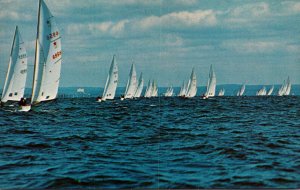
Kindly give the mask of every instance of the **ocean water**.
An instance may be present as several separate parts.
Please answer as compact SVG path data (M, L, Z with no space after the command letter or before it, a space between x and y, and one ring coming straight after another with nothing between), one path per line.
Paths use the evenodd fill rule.
M118 100L97 103L94 97L71 96L69 95L33 108L32 112L24 113L16 112L14 107L0 108L0 188L153 188L300 188L300 96L278 97L274 96L266 97L217 97L206 100L198 98L182 99L175 97L128 100L122 101Z

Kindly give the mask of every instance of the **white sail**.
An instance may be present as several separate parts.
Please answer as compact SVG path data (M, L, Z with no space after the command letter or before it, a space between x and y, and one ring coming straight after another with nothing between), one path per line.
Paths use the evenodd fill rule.
M136 72L134 64L133 65L132 63L131 68L128 81L127 84L124 96L125 100L127 98L133 98L134 95L137 88L137 81Z
M151 97L157 97L158 95L158 89L157 84L153 79L152 86L152 92Z
M152 96L152 89L153 85L151 81L149 80L148 84L144 97L148 98Z
M11 50L6 78L2 94L1 102L13 101L19 101L24 95L26 81L27 71L27 56L25 46L18 29L18 27L16 27L13 41Z
M115 56L114 54L112 61L109 72L105 86L103 93L102 100L111 99L109 100L114 99L117 86L118 80L118 67Z
M164 94L165 97L169 97L173 96L173 87L172 86L168 88Z
M219 91L218 96L224 96L225 92L225 89L223 88Z
M46 101L55 99L57 97L58 89L60 78L61 64L62 60L61 39L60 33L58 29L54 18L44 1L40 0L39 7L36 46L35 56L34 73L31 103Z
M269 97L272 93L274 89L274 84L269 90L267 93L267 94Z
M286 89L284 95L290 95L291 87L291 83L289 77L288 77L286 85Z
M207 97L211 97L215 96L216 82L216 76L214 70L213 72L212 64L210 67L209 77L207 85L207 89L205 95Z
M237 94L237 96L242 96L244 94L246 86L245 88L245 84L243 84L241 88L239 90Z
M257 91L256 95L259 96L265 96L267 93L265 86L262 88L258 91Z
M179 93L178 96L182 97L185 96L186 92L186 85L184 81L182 85Z
M135 98L139 98L140 97L143 90L144 80L143 79L142 72L140 75L138 86L134 95Z
M278 92L278 96L280 96L284 95L287 87L286 81L284 79L283 83Z
M195 96L197 92L197 84L196 75L193 67L192 71L189 81L187 89L185 96L186 97L191 98Z

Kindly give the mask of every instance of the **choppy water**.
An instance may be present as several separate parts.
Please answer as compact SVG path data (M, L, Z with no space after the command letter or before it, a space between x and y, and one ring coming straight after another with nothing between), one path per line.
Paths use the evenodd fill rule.
M59 99L55 102L44 104L27 113L19 113L0 109L0 188L91 188L95 187L108 188L257 188L293 188L300 187L300 97L292 96L290 97L227 97L204 100L197 98L185 100L177 98L161 98L105 102L99 104L92 98Z

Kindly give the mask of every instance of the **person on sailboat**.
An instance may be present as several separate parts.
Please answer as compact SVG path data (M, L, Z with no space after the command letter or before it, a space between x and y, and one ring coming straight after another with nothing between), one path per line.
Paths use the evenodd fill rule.
M95 99L98 101L101 101L102 99L103 98L99 96Z
M19 104L18 102L19 106L26 106L27 105L26 100L26 98L22 97L19 102Z
M203 99L207 99L208 98L207 95L204 94L206 93L202 94L201 98Z

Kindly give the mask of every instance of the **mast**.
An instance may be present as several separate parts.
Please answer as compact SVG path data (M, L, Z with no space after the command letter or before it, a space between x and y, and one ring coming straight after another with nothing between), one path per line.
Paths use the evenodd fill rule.
M38 67L39 65L37 61L38 61L37 59L39 51L38 52L38 47L39 33L40 17L41 1L43 0L39 0L38 13L38 22L37 27L36 44L35 55L34 70L32 86L32 92L31 103L33 103L33 101L35 94L36 82L35 82L37 77L38 71L37 73Z

